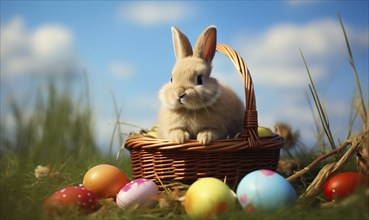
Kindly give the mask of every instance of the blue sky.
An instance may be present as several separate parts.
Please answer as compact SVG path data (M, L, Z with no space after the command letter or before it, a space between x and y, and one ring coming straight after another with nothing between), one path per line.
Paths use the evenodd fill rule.
M103 149L107 149L114 125L115 117L111 92L115 96L118 106L124 108L120 120L146 128L155 124L159 105L157 94L160 87L170 79L171 70L175 62L170 27L175 25L184 32L193 44L203 29L210 25L215 25L218 30L218 42L230 45L241 54L247 63L254 81L260 125L271 127L277 122L286 122L301 133L302 140L310 144L314 144L314 120L307 104L306 93L310 96L308 88L308 78L298 49L303 51L321 97L325 103L335 137L343 139L346 133L352 97L356 93L354 78L348 61L344 40L337 15L339 11L346 28L366 99L368 101L368 48L368 1L199 1L177 2L83 1L1 1L1 113L11 127L13 122L8 115L6 97L11 94L25 100L30 90L18 88L33 88L37 79L43 78L47 74L62 74L60 70L67 67L87 70L95 116L96 136ZM214 60L213 76L234 88L242 99L244 99L241 79L228 60L217 54ZM137 129L125 126L123 131L128 132Z

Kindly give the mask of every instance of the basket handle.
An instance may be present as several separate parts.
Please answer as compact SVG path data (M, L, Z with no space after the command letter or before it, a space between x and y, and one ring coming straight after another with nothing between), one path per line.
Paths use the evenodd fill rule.
M243 130L241 136L245 139L243 140L248 140L251 147L258 147L262 145L259 139L257 130L258 126L258 121L256 107L256 101L253 83L252 80L251 75L242 57L234 50L230 46L223 44L217 44L216 50L220 52L229 58L232 62L238 71L241 75L243 82L245 94L246 107L244 115Z

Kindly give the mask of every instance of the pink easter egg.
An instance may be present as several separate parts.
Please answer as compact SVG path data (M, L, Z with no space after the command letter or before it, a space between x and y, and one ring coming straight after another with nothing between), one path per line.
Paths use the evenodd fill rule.
M121 189L117 195L116 202L118 206L119 207L123 209L124 209L135 206L136 208L139 207L147 207L149 206L154 202L153 197L158 194L159 191L157 185L151 180L141 178L132 181L127 184Z

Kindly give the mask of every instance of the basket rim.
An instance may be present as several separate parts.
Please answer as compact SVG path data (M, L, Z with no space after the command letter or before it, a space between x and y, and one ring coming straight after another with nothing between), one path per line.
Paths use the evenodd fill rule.
M284 141L283 137L279 136L278 134L274 134L270 136L264 137L259 137L260 146L250 145L248 141L243 138L225 139L217 140L212 142L207 145L201 145L197 140L192 139L185 143L181 144L176 144L169 142L169 141L151 137L147 137L140 134L133 134L129 136L124 145L129 151L136 150L159 150L163 151L176 150L192 151L221 152L227 152L247 150L264 150L262 149L273 150L279 149L283 146Z

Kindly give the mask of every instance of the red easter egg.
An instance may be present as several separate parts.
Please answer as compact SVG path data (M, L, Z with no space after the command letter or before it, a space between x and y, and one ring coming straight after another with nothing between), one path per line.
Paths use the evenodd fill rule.
M84 176L82 185L86 188L94 192L98 199L103 198L115 197L119 193L120 189L126 185L129 181L125 174L118 168L114 166L106 164L102 164L93 167L88 170Z
M326 198L330 201L334 200L335 199L341 199L346 197L352 194L358 187L368 185L369 181L368 178L358 173L352 172L345 172L334 176L329 179L326 183L324 189L324 193Z
M51 195L45 200L43 204L46 212L50 215L61 215L69 210L75 210L80 213L87 214L92 212L98 209L99 205L96 198L95 194L89 190L83 187L79 186L70 186L72 187L67 187L57 191Z

